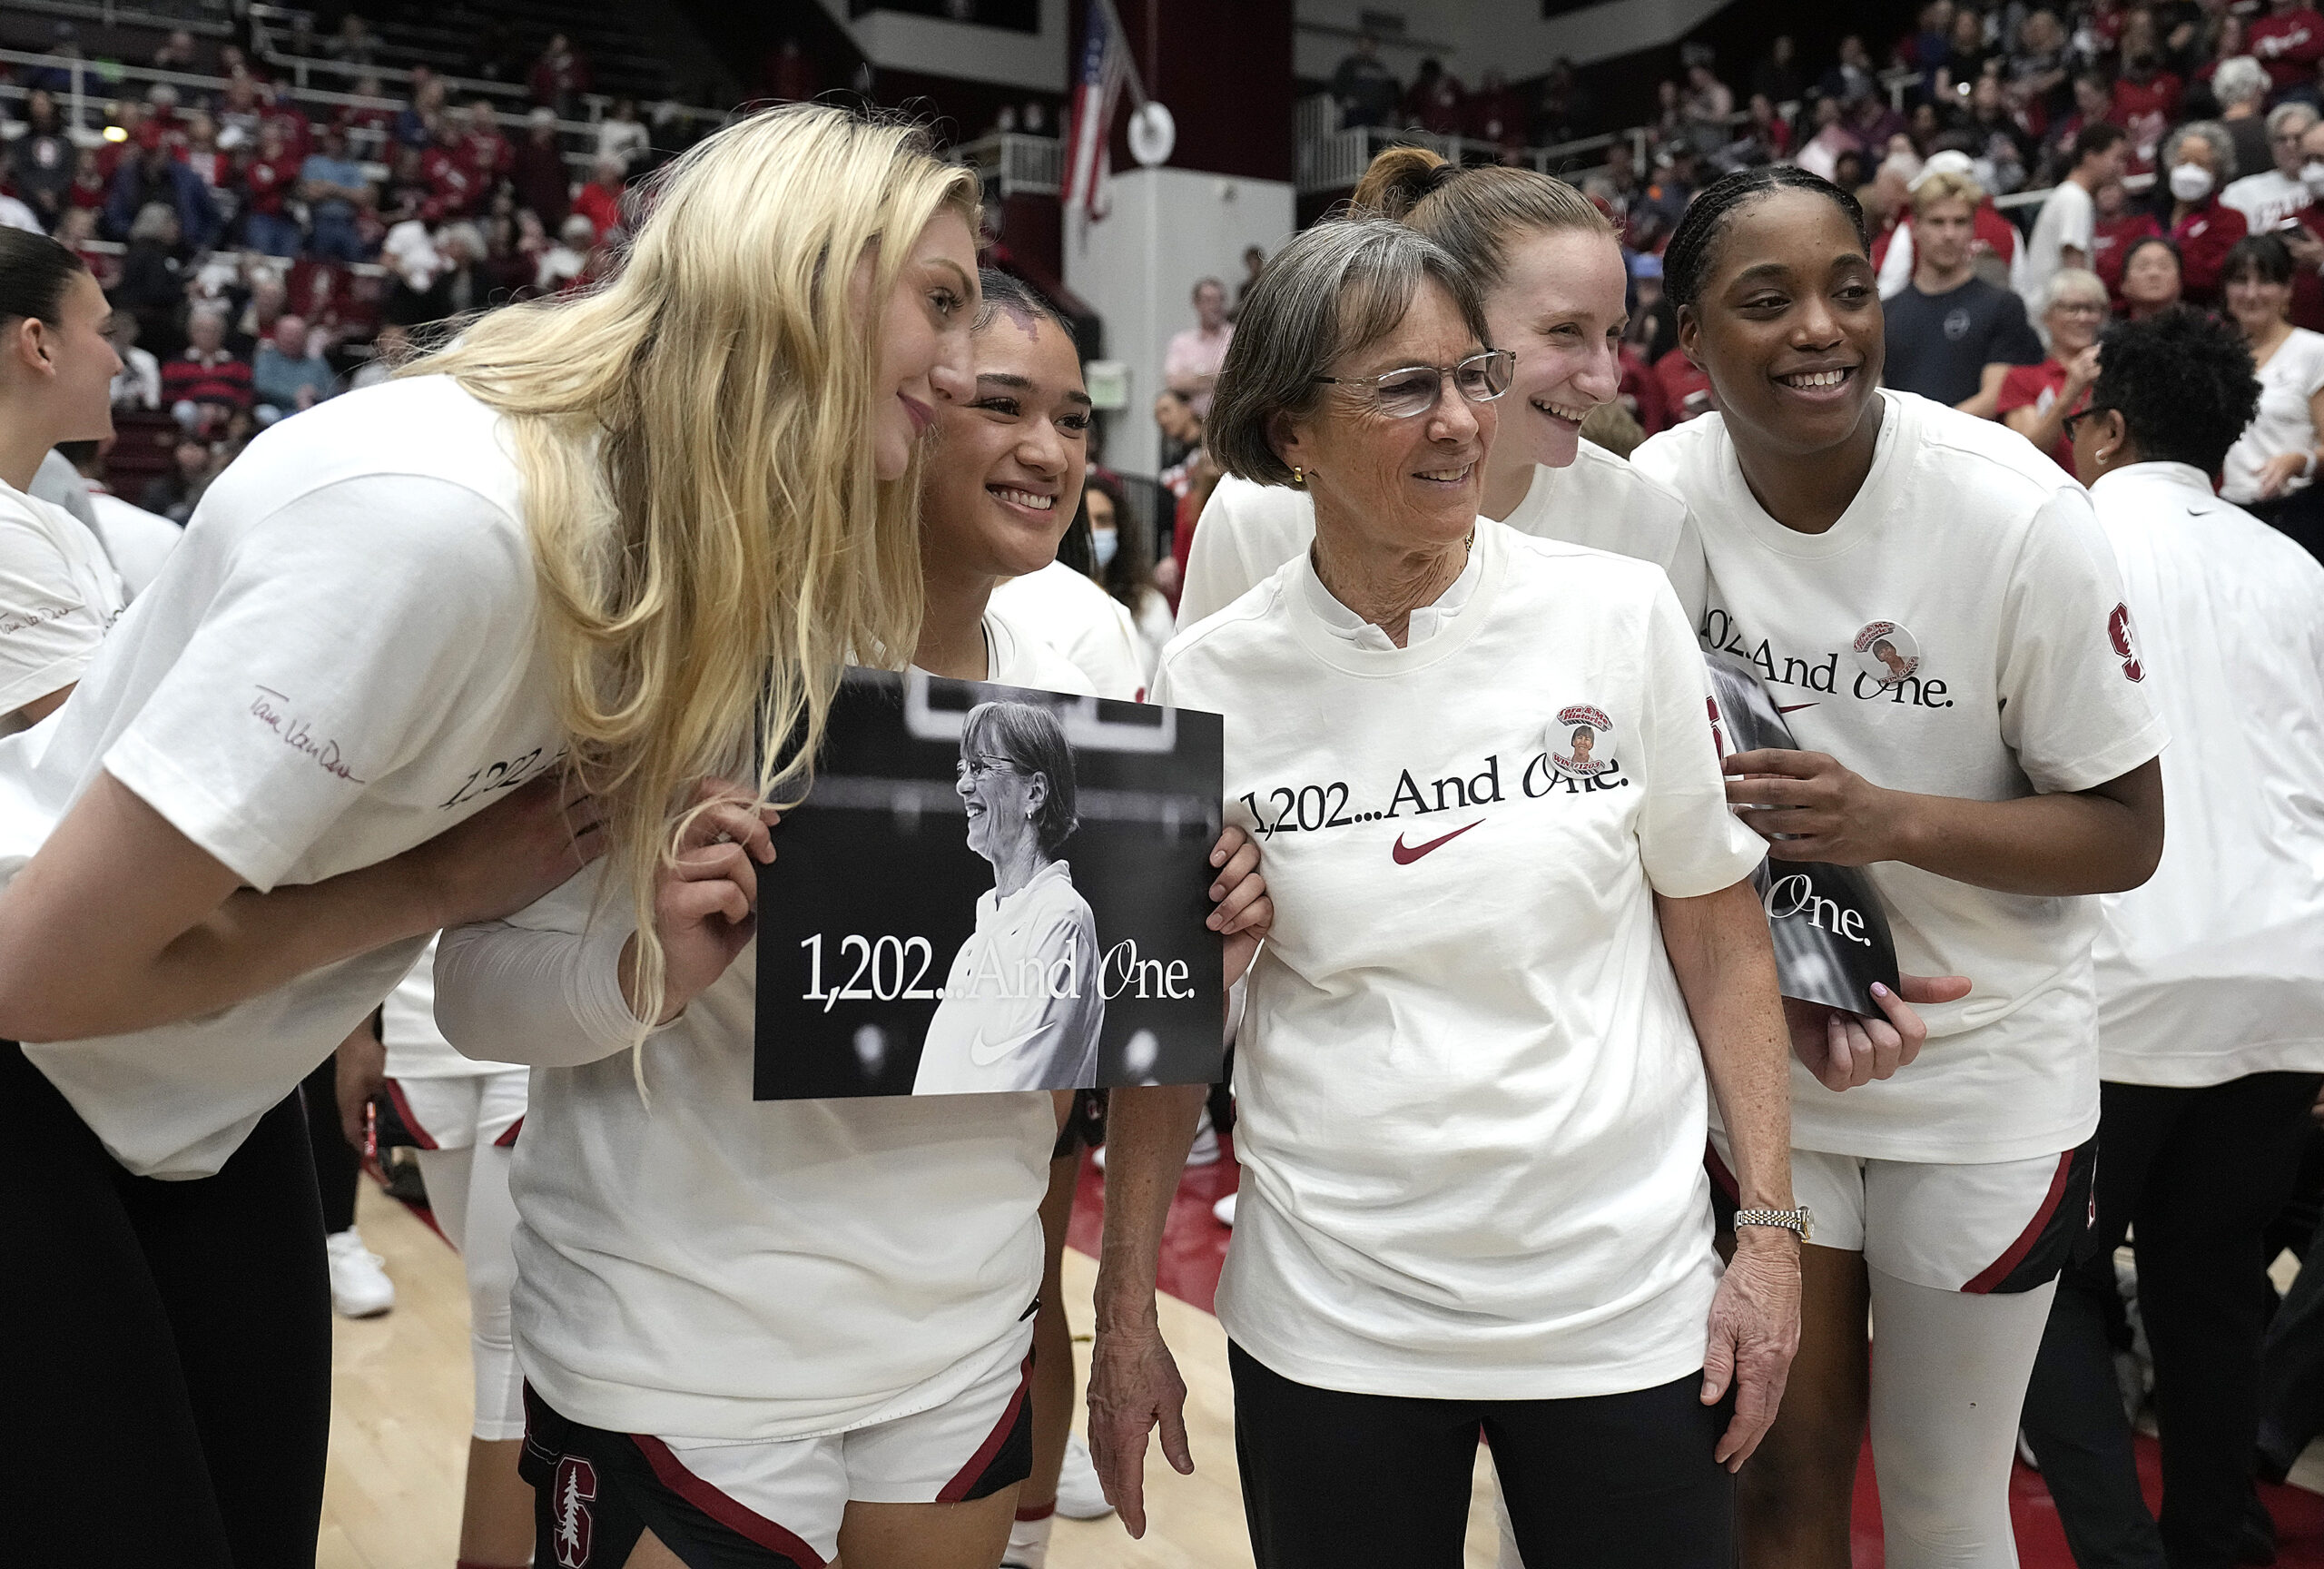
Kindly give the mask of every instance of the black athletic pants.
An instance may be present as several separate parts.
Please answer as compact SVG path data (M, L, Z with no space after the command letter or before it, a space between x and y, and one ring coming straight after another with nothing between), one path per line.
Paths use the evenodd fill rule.
M272 1109L216 1176L185 1182L141 1179L125 1172L15 1043L0 1043L0 1484L8 1563L187 1569L312 1569L321 1509L330 1404L330 1329L320 1225L304 1114L295 1093Z
M1230 1342L1238 1456L1248 1527L1258 1569L1343 1569L1372 1564L1406 1569L1460 1569L1480 1430L1486 1437L1527 1569L1729 1569L1734 1558L1733 1477L1712 1459L1716 1443L1732 1416L1732 1398L1703 1406L1699 1373L1637 1393L1558 1400L1459 1400L1369 1396L1318 1389L1281 1377Z
M2252 1482L2260 1351L2270 1305L2261 1237L2293 1185L2320 1076L2277 1071L2194 1090L2102 1083L2093 1251L2063 1274L2026 1398L2023 1424L2080 1569L2230 1569ZM2134 1226L2141 1313L2153 1353L2164 1498L2159 1529L2139 1493L2129 1428L2115 1379L2105 1312L2115 1289L2112 1253Z
M360 1157L341 1134L337 1104L337 1067L335 1052L309 1075L301 1085L313 1157L312 1162L320 1194L324 1231L329 1236L352 1229L361 1172Z

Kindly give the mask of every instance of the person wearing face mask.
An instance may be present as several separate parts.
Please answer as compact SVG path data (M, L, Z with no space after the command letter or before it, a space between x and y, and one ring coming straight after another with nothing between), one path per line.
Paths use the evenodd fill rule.
M1142 529L1137 527L1117 480L1093 469L1084 488L1082 512L1059 545L1059 559L1082 571L1130 614L1148 653L1145 674L1149 683L1154 661L1175 630L1170 606L1155 583L1151 552Z
M2236 172L2232 143L2224 128L2213 121L2196 121L2178 127L2165 143L2161 165L2164 172L2156 208L2180 253L2182 294L2190 303L2209 304L2218 300L2226 255L2250 230L2243 213L2221 202L2219 192Z
M783 897L769 813L714 777L700 792L706 809L672 863L653 869L653 925L667 956L664 994L646 1013L625 940L592 912L620 867L602 865L507 919L447 932L435 971L437 1023L457 1049L535 1069L511 1188L519 1219L513 1327L529 1388L527 1444L544 1540L573 1516L558 1490L578 1475L593 1485L591 1565L697 1564L802 1569L840 1557L853 1569L990 1569L1004 1553L1039 1440L1039 1364L1071 1372L1064 1325L1036 1357L1036 1298L1045 1295L1043 1204L1060 1124L1057 1101L1042 1091L759 1101L751 1094L758 981L751 915L762 897ZM1090 681L990 602L996 584L1051 559L1083 480L1090 405L1068 328L1022 288L990 272L960 394L943 405L919 469L921 586L927 607L909 664L932 676L1087 694ZM1002 867L1000 893L1069 915L1078 901L1053 854L1073 813L1039 723L987 725L971 723L960 773L972 845ZM1223 930L1248 954L1270 915L1254 848L1237 828L1217 842ZM976 826L989 810L1012 811L1019 828ZM1049 1427L1062 1453L1069 1383ZM1133 1157L1114 1163L1120 1180L1146 1178ZM746 757L752 737L736 726L727 745ZM1006 1550L1038 1569L1038 1544Z
M2256 414L2226 454L2220 495L2282 531L2313 551L2324 547L2324 508L2316 482L2324 435L2324 335L2294 326L2287 320L2295 269L2289 250L2276 235L2256 235L2238 243L2225 268L2227 312L2239 329L2255 366L2260 389Z
M1701 548L1686 505L1669 489L1580 437L1582 419L1619 394L1627 281L1621 249L1611 226L1593 204L1564 183L1528 171L1502 168L1459 170L1423 148L1396 148L1376 156L1355 192L1354 207L1400 219L1444 247L1478 280L1494 344L1516 353L1511 395L1502 400L1498 434L1487 454L1480 512L1525 534L1589 546L1653 562L1667 573L1691 625L1699 615L1705 588ZM1305 491L1229 474L1221 479L1196 533L1177 612L1182 630L1223 608L1305 548L1315 531L1313 500Z
M2277 105L2264 120L2272 166L2238 178L2225 187L2220 200L2243 214L2250 234L2269 233L2313 205L2314 196L2303 174L2308 161L2302 149L2307 133L2319 123L2319 111L2309 104L2294 100Z

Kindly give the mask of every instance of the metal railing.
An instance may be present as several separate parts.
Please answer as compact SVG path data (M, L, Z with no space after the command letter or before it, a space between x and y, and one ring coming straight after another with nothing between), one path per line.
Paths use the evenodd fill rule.
M987 193L996 192L1003 198L1018 195L1058 195L1062 189L1064 155L1061 140L1017 133L994 132L953 149L953 160L976 169Z
M1602 158L1582 165L1575 161L1622 143L1630 144L1636 170L1645 172L1656 128L1642 125L1545 146L1512 148L1500 142L1417 129L1383 126L1342 127L1337 102L1327 93L1302 98L1295 108L1295 183L1299 195L1311 195L1354 187L1375 153L1390 146L1423 145L1453 163L1510 162L1576 183L1605 168ZM1879 79L1897 111L1919 72L1899 68L1882 74ZM1722 122L1732 128L1748 124L1748 112L1736 111ZM1776 106L1787 121L1797 113L1797 102Z
M74 20L94 21L106 26L138 26L167 31L182 29L199 35L230 38L232 30L227 0L156 0L151 5L117 5L105 0L8 0L11 10L49 15Z

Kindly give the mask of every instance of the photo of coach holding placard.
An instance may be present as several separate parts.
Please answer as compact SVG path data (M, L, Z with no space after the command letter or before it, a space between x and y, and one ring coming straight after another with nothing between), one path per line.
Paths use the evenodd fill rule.
M757 1099L936 1095L1213 1081L1223 1055L1220 938L1207 927L1210 849L1220 826L1221 722L1216 715L928 676L855 670L841 688L807 799L785 816L781 850L788 897L760 909Z

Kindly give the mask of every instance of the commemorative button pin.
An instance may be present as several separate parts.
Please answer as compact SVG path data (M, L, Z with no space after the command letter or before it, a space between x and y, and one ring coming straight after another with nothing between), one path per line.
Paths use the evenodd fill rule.
M1560 710L1549 735L1551 765L1568 777L1585 778L1602 774L1614 765L1610 738L1615 725L1601 708L1587 704L1575 704Z
M1913 677L1921 666L1921 654L1915 637L1902 625L1885 619L1868 623L1856 635L1851 646L1857 666L1882 688L1895 686Z

